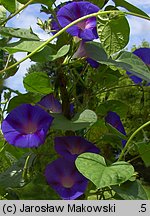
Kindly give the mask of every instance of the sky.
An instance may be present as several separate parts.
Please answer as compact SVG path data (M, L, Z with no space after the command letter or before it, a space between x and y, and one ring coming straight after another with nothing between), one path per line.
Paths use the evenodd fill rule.
M45 40L49 38L50 36L42 30L39 27L36 23L37 23L37 17L38 17L43 20L47 19L49 17L43 13L40 13L40 4L35 4L27 7L20 15L15 17L8 22L7 26L11 27L24 28L32 28L34 32L38 35L41 40ZM131 16L127 16L128 19L130 27L130 39L127 47L129 49L135 44L139 46L144 39L150 43L150 21L145 20L135 17ZM32 63L29 59L21 63L21 64L19 69L15 75L6 80L6 85L11 88L15 90L19 90L21 93L25 93L25 90L23 86L23 77L27 70L33 62ZM141 1L137 0L126 0L130 3L133 4L141 9L150 15L150 0L145 0ZM14 57L18 60L19 60L26 56L26 53L21 52L14 54ZM68 0L57 0L57 4ZM111 4L113 4L111 0L107 3Z

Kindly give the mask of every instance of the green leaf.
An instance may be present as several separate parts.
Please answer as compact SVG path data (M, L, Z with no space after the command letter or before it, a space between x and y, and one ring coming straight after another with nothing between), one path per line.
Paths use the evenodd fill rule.
M57 52L56 54L56 51L54 49L48 46L46 47L41 51L35 54L31 57L31 60L37 62L42 62L53 61L64 56L69 52L70 46L71 45L64 45L64 46L60 48Z
M22 4L26 4L29 0L16 0Z
M24 181L22 177L23 168L24 166L27 155L26 153L22 158L15 163L4 172L0 174L0 187L8 188L9 187L14 188L23 186L25 182Z
M85 50L87 54L88 57L93 59L94 60L98 62L102 61L104 62L108 62L108 58L107 54L101 44L102 43L96 42L86 42L85 45Z
M10 41L9 37L1 37L0 42L0 48L4 48L2 47L7 46L8 42ZM2 57L1 56L1 58L2 58Z
M112 134L116 135L122 139L125 140L128 138L123 134L110 124L106 123L108 124L106 124L109 129L109 130Z
M74 123L83 123L83 122L87 123L87 122L91 124L95 123L97 120L97 115L91 110L87 109L83 111L84 112L78 113L76 114L73 119L72 119Z
M115 149L119 152L120 149L121 151L123 147L122 144L120 137L115 134L107 133L107 132L101 137L100 141L103 143L109 144L108 143Z
M107 112L112 111L117 113L120 117L124 117L127 113L129 109L129 106L126 104L118 100L108 100L104 102L98 106L96 110L99 115L106 116Z
M147 195L149 201L150 199L150 187L147 183L147 185L143 185L143 187Z
M150 72L148 68L142 60L137 56L132 53L124 51L122 52L121 53L121 54L117 60L116 58L116 66L120 67L125 70L130 72L135 75L149 82L150 82Z
M102 118L100 118L95 122L97 123L94 123L90 129L90 130L87 131L87 136L90 141L91 139L91 142L95 142L103 137L105 133L107 133L108 130L104 121Z
M14 145L6 144L4 147L3 152L7 152L6 151L10 153L14 158L18 160L19 159L24 155L28 153L29 151L29 149L25 148L21 148L13 146Z
M30 57L31 60L37 62L41 62L41 63L50 61L51 60L51 56L53 56L57 53L56 52L53 46L49 45L51 46L47 45L49 46L46 46L40 51L36 53Z
M135 6L124 0L113 0L117 8L118 7L122 7L126 9L131 12L141 15L148 17L148 15L143 11Z
M14 76L17 71L18 71L19 67L20 66L16 66L10 69L5 72L3 78L6 79L12 76ZM9 62L7 66L9 67L10 66L16 63L17 62L15 58L12 57L12 58Z
M109 1L107 0L92 0L92 3L100 7L101 8Z
M1 0L0 2L10 13L14 13L16 9L16 0L10 0L12 1L8 0Z
M1 132L0 133L0 154L4 146L5 140Z
M38 4L36 3L44 4L50 7L51 7L56 0L33 0L35 1L30 4ZM22 4L26 4L29 0L16 0Z
M106 88L110 87L114 85L117 85L119 80L119 79L118 77L106 71L106 73L102 73L104 74L100 73L96 74L96 76L94 78L95 81L99 83L97 84L99 84L102 89L102 87ZM109 71L110 68L108 68L108 71Z
M30 92L44 94L48 94L53 92L53 91L50 84L50 80L47 74L43 72L34 72L30 74L29 74L24 78L23 83L26 90Z
M69 52L70 46L71 45L65 45L59 49L56 55L56 58L59 58L64 56Z
M70 47L70 45L65 45L59 49L56 55L54 55L50 56L50 60L52 61L62 57L66 55L69 51Z
M9 102L7 109L7 112L9 112L15 108L16 107L24 103L29 103L29 104L33 103L34 104L39 101L41 97L38 95L36 95L32 93L27 93L25 94L21 94L12 98Z
M105 64L109 66L114 66L118 68L120 68L126 71L130 72L148 82L150 82L150 73L148 68L144 62L137 56L132 53L126 51L122 51L119 56L116 60L111 60L113 59L109 58L108 57L104 51L101 46L102 45L97 42L87 42L85 45L85 49L89 58L91 58L96 61L102 64Z
M107 65L101 65L101 70L98 74L97 72L93 77L93 80L98 83L100 87L102 90L103 92L103 89L110 87L115 86L118 84L119 78L121 77L121 73L120 75L119 70L115 70L110 68L110 67L105 66Z
M21 200L59 200L60 198L54 190L47 184L43 174L38 173L38 175L36 175L30 183L26 185L22 188L18 189L17 192L18 195Z
M146 167L149 167L150 165L150 143L138 142L137 144L139 153Z
M99 15L97 18L97 30L101 43L103 47L107 53L109 55L113 54L121 50L127 45L129 40L130 28L127 20L125 16L121 15L121 16L119 15L113 16L111 19L106 16Z
M137 181L132 182L128 181L123 184L119 186L113 186L112 188L117 194L118 195L125 200L147 200L148 198L146 193L140 182L140 181L137 180Z
M0 23L3 22L6 18L6 9L2 6L0 4Z
M134 173L134 169L133 166L126 162L122 161L113 163L111 166L107 166L104 158L101 156L97 154L91 153L84 153L80 155L79 155L75 162L76 165L78 170L87 178L93 182L96 186L98 188L108 187L114 185L118 185L126 181L131 178L131 177Z
M69 120L66 118L61 114L50 114L55 117L54 118L51 128L56 129L67 131L68 130L75 131L80 130L84 128L88 127L92 125L97 121L97 117L95 113L91 110L87 110L89 109L85 110L81 113L76 114L74 118L71 120Z
M4 36L14 37L19 38L33 40L39 40L39 39L37 35L33 33L32 29L28 29L16 28L4 27L0 27L0 34Z
M8 52L10 53L8 54L12 54L16 52L31 52L33 51L38 47L44 43L45 42L39 41L33 41L29 40L29 41L20 40L20 41L12 43L10 43L6 46L3 49L7 51Z

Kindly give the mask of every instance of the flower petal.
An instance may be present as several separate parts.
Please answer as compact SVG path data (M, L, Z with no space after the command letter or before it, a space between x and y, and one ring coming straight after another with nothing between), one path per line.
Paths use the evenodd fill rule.
M62 158L59 158L46 166L45 172L45 176L48 183L62 198L62 199L71 200L75 199L84 193L85 190L87 186L88 180L83 176L79 173L75 166L74 162L69 162L68 164L68 161ZM67 187L67 182L65 182L68 178L71 180L71 184L70 186L68 185Z
M90 66L94 68L97 68L101 65L99 63L94 60L90 58L87 58L86 60L90 65Z
M105 116L105 121L111 125L115 128L120 132L125 135L126 135L126 133L123 125L118 114L115 112L109 111L107 114L106 118ZM126 140L122 140L122 146L124 147L126 143Z
M49 94L43 97L38 104L44 107L54 113L62 113L62 106L60 102L58 102L60 101L56 99L52 93L50 94Z
M105 121L111 125L115 128L120 132L125 135L126 135L126 133L122 123L120 119L119 114L118 116L116 112L109 111L106 117L105 116Z
M148 65L150 65L150 48L138 48L140 49L136 49L133 53L143 60L144 63Z
M65 136L61 137L56 137L54 141L55 144L54 147L57 153L59 154L68 160L70 160L71 161L76 159L79 154L86 152L99 153L100 151L94 144L90 142L79 136Z

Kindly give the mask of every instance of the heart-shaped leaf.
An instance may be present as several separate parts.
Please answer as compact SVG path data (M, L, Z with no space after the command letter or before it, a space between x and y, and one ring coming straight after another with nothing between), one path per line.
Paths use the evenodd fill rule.
M10 43L3 48L5 50L8 52L10 53L8 54L12 54L16 52L31 52L33 51L38 47L44 43L41 41L30 40L24 41L26 40L21 40L17 42Z
M50 80L47 74L43 72L34 72L30 74L29 74L24 78L23 83L26 90L30 92L44 94L48 94L53 92L53 89L52 91Z
M61 130L59 129L66 131L68 130L75 131L92 126L97 120L97 115L91 110L90 110L87 109L80 113L77 113L72 120L68 120L66 117L61 114L56 113L51 114L54 118L53 125L52 123L52 128L54 129Z
M96 186L97 188L101 188L113 185L118 185L126 181L131 178L131 177L134 173L134 169L133 166L126 162L122 161L116 162L111 165L112 166L107 166L104 158L101 156L97 154L91 153L84 153L80 155L79 156L75 162L78 170L87 178L93 182Z
M104 64L110 66L115 66L124 70L130 72L136 76L137 76L142 79L148 81L146 82L150 82L150 74L149 70L147 66L139 57L134 54L130 52L124 51L120 52L119 57L115 60L108 58L107 54L106 53L102 48L101 44L100 44L97 42L87 42L85 46L85 50L87 54L88 57L102 64Z
M102 116L106 116L108 114L106 113L110 111L110 110L117 113L121 118L125 116L127 113L129 109L129 106L125 103L121 101L117 100L108 100L102 103L98 106L96 111L97 111L98 114Z
M99 15L97 18L97 31L103 47L107 53L109 55L113 54L121 50L127 45L129 40L130 28L127 20L125 16L121 15L114 15L111 19L109 17L105 15ZM115 14L115 12L113 13Z
M132 182L128 181L127 182L123 184L120 186L113 186L112 188L119 196L125 200L147 200L148 198L144 189L141 183L139 182L141 181L136 181Z
M0 34L5 37L12 37L24 39L31 40L38 40L39 42L39 37L34 33L33 32L31 28L30 29L18 28L5 27L1 26L0 29Z

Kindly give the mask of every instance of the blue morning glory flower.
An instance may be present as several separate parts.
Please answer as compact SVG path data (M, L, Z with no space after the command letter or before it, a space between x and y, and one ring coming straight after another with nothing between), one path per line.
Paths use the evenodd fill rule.
M61 137L56 137L54 141L55 144L54 147L57 153L62 156L66 159L71 161L76 159L79 154L86 152L98 153L100 152L99 148L97 148L94 144L79 136L63 136Z
M48 183L60 196L62 199L67 200L73 200L77 198L82 195L85 191L87 187L88 181L77 169L75 165L74 161L69 161L63 158L59 158L46 166L45 172L45 176Z
M54 113L62 113L62 106L58 99L55 98L53 94L54 93L51 93L47 95L42 98L37 104L40 105L50 111Z
M52 123L53 119L48 113L38 106L33 106L29 104L22 104L11 111L5 119L3 120L1 128L4 135L4 137L8 143L17 147L26 148L30 148L37 147L44 143L46 138L47 133Z
M123 125L118 114L115 112L109 111L106 116L105 118L105 122L109 124L115 128L121 133L124 135L126 135L126 133ZM126 140L122 140L122 146L124 147L126 143Z
M86 15L94 13L99 11L100 9L99 7L89 2L85 1L81 1L77 2L72 2L60 8L58 12L57 13L57 18L62 28L63 28L72 22ZM92 17L84 20L80 22L66 30L70 35L79 37L87 41L93 40L97 38L98 38L97 30L96 25L96 17Z
M150 64L150 48L140 48L138 49L137 49L132 53L138 56L149 68ZM132 73L128 71L126 72L130 79L136 84L142 85L143 79L139 77L132 74ZM146 86L149 86L150 84L150 83L145 83Z

